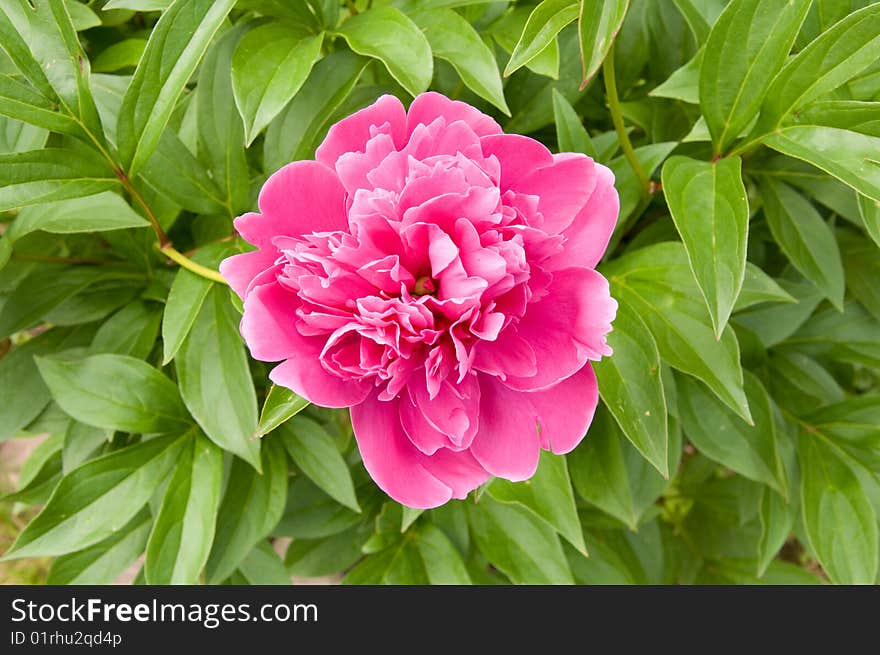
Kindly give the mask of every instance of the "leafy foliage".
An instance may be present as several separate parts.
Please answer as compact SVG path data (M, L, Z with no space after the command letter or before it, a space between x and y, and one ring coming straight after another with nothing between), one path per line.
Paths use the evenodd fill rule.
M869 0L614 0L470 1L202 0L0 0L0 440L48 435L26 463L9 501L41 508L3 557L54 557L49 583L109 583L142 555L147 583L284 583L291 577L335 576L346 583L878 583L880 487L880 3ZM567 457L544 455L535 478L523 484L494 479L468 499L422 513L400 507L378 491L361 465L346 412L319 408L268 382L266 366L248 359L237 330L240 309L215 270L221 258L248 247L233 238L232 217L253 207L262 181L283 163L310 158L331 124L388 92L406 101L430 88L476 105L509 131L528 134L558 151L584 152L613 169L621 202L620 222L601 266L621 307L609 340L616 354L596 365L602 402L585 442ZM293 538L282 558L272 549Z

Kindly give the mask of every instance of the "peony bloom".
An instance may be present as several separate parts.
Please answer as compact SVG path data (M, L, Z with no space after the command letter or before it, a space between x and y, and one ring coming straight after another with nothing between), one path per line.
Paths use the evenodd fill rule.
M235 220L236 230L258 249L223 261L220 270L245 303L241 331L254 359L281 362L269 377L321 407L348 407L364 465L377 484L399 503L418 508L436 507L453 498L462 498L493 475L518 482L535 474L541 448L566 454L580 442L590 424L599 395L590 361L612 354L605 339L617 310L606 280L593 269L605 250L619 211L611 170L580 154L553 154L535 139L503 133L496 122L469 105L428 92L416 98L407 112L397 98L388 95L333 126L312 161L293 162L270 176L259 195L259 213L248 213Z

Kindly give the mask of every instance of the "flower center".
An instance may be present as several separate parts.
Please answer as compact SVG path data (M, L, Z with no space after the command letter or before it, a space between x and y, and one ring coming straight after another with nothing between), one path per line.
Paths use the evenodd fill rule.
M433 295L437 289L435 281L430 276L422 276L416 280L414 287L412 292L414 296Z

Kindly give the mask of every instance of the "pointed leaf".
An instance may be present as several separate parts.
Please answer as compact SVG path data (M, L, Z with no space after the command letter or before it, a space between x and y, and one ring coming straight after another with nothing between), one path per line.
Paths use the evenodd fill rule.
M709 309L716 335L720 337L741 290L745 273L749 217L748 202L741 175L740 157L724 158L712 164L676 155L667 160L662 169L663 190L676 226L682 237L691 267Z
M176 0L161 16L152 33L123 100L117 125L117 137L120 155L125 169L131 177L146 163L155 148L180 96L218 29L234 4L234 0Z
M515 483L496 478L488 487L488 493L497 500L506 503L518 503L536 514L581 552L586 553L581 526L577 514L572 488L564 458L542 450L539 467L534 476L525 483Z
M451 9L425 9L409 15L426 36L435 57L449 62L457 72L467 87L509 116L510 112L504 97L501 78L494 54L483 41L478 33L469 22Z
M179 436L166 436L153 439L119 450L86 463L63 478L43 510L31 521L3 558L36 557L61 555L89 547L109 537L124 527L148 501L155 490L175 464L184 441Z
M605 59L622 25L629 6L629 0L580 0L578 19L579 40L581 51L581 58L583 67L581 89L584 89L589 81L595 74Z
M321 425L310 419L303 416L298 416L280 426L279 433L288 452L298 467L319 487L339 502L357 512L361 511L355 492L349 469L332 438Z
M358 54L379 59L385 65L389 72L413 97L426 90L430 84L433 72L433 64L430 44L417 26L405 15L395 8L386 6L376 6L345 21L339 29L337 33L345 39L352 50Z
M764 203L764 213L774 238L796 269L817 286L836 307L842 308L844 292L844 273L839 250L834 234L809 201L786 184L767 178L761 182L761 192Z
M599 384L600 395L626 436L645 458L666 478L669 474L667 468L668 452L667 409L660 374L661 366L660 355L653 337L645 324L628 305L620 305L608 341L615 354L592 364Z
M168 432L185 429L189 424L189 418L173 382L147 363L129 356L102 354L76 360L38 358L37 363L41 374L56 401L64 411L77 420L93 426L137 433Z
M700 105L711 134L716 153L723 153L757 114L773 79L785 63L799 29L811 4L811 0L732 0L718 18L707 40L700 73Z
M250 31L238 42L232 60L232 83L235 101L245 125L245 142L249 146L256 137L296 94L306 80L315 62L320 58L323 35L316 36L307 34L296 25L283 22L274 22L261 25Z
M260 465L260 442L251 438L256 434L257 424L256 394L238 327L239 317L231 305L227 291L219 285L213 285L207 296L191 330L175 359L181 394L188 409L210 439L220 447L234 453L256 467Z

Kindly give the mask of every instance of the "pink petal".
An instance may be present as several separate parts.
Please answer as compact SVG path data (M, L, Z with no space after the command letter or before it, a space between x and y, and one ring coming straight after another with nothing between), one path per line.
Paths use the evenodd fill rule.
M278 254L272 247L260 250L234 255L225 259L220 263L219 268L221 274L230 286L240 298L244 299L248 288L254 278L267 269L273 266Z
M346 193L335 171L315 161L297 161L285 166L270 176L262 188L258 200L259 208L264 215L261 220L247 214L238 221L253 238L267 240L278 235L298 236L315 232L346 230L348 225L345 207Z
M397 502L415 508L432 508L444 504L452 497L452 489L429 472L422 463L419 452L406 436L399 420L397 400L379 401L375 394L351 408L351 420L361 456L365 467L378 486Z
M619 209L619 199L617 191L614 187L614 173L603 165L595 164L597 178L596 187L586 204L563 233L566 238L563 251L552 258L547 265L550 270L574 266L593 268L603 256L618 219Z
M505 191L512 188L522 179L536 169L553 164L553 155L544 145L537 141L528 137L512 134L498 134L481 138L484 156L488 157L494 155L499 160L501 167L501 190Z
M481 341L475 347L474 367L479 370L502 379L511 376L530 378L537 373L536 357L534 351L527 341L518 335L515 327L511 326L501 332L495 342Z
M301 347L303 338L296 329L296 309L299 305L299 300L295 293L287 290L277 283L272 283L256 287L249 293L244 301L244 310L240 326L241 332L253 358L263 361L277 361L294 356Z
M538 196L538 209L543 215L544 221L542 229L549 234L556 234L570 225L589 199L596 184L596 176L593 160L585 155L570 153L554 154L552 164L532 171L516 181L512 186L515 192Z
M506 384L513 389L531 391L545 389L570 376L588 361L612 354L605 339L616 313L617 303L610 295L607 280L593 269L568 268L553 273L553 279L545 295L540 301L530 304L523 319L517 327L518 335L528 342L536 356L537 374L531 377L508 377Z
M427 92L416 97L412 103L407 114L407 134L411 135L417 124L430 125L437 117L443 117L448 125L456 121L464 121L479 137L501 133L501 128L493 119L466 103L452 100L440 94L433 92Z
M428 422L420 410L407 395L403 394L400 400L400 421L405 433L414 446L425 455L430 456L434 455L438 450L443 449L449 444L449 437Z
M528 395L511 390L489 375L480 375L481 401L479 430L471 446L471 452L479 463L492 475L514 481L529 479L537 469L540 451L535 412Z
M350 407L362 402L370 393L372 385L360 381L344 380L327 372L319 362L320 339L315 339L318 343L318 350L310 352L302 351L274 368L268 376L275 383L290 389L318 406L335 408Z
M542 447L558 454L568 453L578 445L586 433L594 414L599 398L597 381L591 365L587 364L578 372L547 390L530 393L529 398L537 411L541 434Z
M468 449L456 452L446 448L438 450L434 455L429 457L418 453L418 459L422 466L438 479L452 489L452 497L459 499L465 499L469 492L475 489L488 480L491 475L480 464Z
M397 147L402 147L406 138L406 113L403 106L395 96L383 95L373 104L351 115L332 126L323 142L316 152L316 160L332 168L340 156L349 152L364 152L368 140L377 133L384 130L391 135Z

